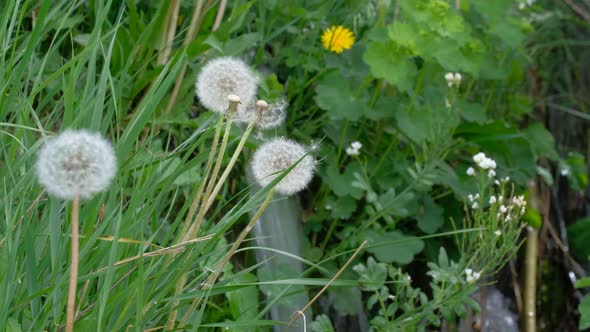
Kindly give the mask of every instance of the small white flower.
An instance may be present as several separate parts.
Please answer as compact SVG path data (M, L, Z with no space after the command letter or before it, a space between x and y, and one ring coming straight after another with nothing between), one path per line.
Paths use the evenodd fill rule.
M304 189L309 183L313 177L315 162L313 157L306 154L305 148L301 145L293 141L282 138L276 138L262 145L254 154L251 165L254 176L261 186L265 186L272 182L282 172L303 158L275 187L276 192L286 195L292 195Z
M325 207L326 210L332 210L332 206L330 204L326 204Z
M507 212L507 208L503 205L501 205L500 208L499 207L501 213L505 213Z
M474 196L471 194L470 194L467 196L469 201L472 202L474 201Z
M501 182L507 182L511 179L507 176L501 180L503 181Z
M496 197L493 195L492 195L489 200L489 203L492 204L496 203L497 201Z
M475 200L479 199L480 196L479 193L476 193L474 197Z
M473 209L477 209L479 207L477 202L474 202L471 207Z
M486 157L485 153L481 152L473 156L473 158L474 162L478 164L482 162L482 161L486 159Z
M505 220L505 222L508 222L512 220L511 216L510 215L506 215Z
M473 275L474 279L477 280L480 278L480 273L478 272L474 272Z
M465 274L468 275L472 275L473 271L472 269L468 268L465 269Z
M488 177L491 178L495 177L496 175L496 173L493 169L488 172Z
M48 140L43 146L39 152L36 168L39 181L47 190L51 194L60 198L68 200L72 199L77 195L85 199L89 199L95 194L104 190L109 186L116 172L117 167L116 158L111 144L99 134L83 130L66 130L57 136Z
M359 149L363 147L362 143L361 143L357 141L353 142L352 142L350 146L354 149L360 150Z
M501 231L499 230L497 230L493 233L497 236L500 236L501 235Z
M347 147L346 150L345 149L347 155L352 156L358 156L360 152L357 150L350 147Z
M453 73L449 72L444 75L445 80L447 81L448 87L457 86L457 87L460 85L462 77L460 73Z
M473 176L475 175L475 171L473 167L469 167L466 172L467 175L469 176Z
M352 156L358 156L360 153L360 149L362 148L362 144L360 142L356 141L354 142L352 142L348 148L346 150L347 155Z

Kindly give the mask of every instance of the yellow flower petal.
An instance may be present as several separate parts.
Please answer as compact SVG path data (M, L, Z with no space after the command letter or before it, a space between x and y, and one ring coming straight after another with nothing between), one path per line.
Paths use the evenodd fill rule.
M330 51L337 53L341 53L345 49L350 49L355 42L355 38L353 33L349 29L342 26L333 26L328 29L322 34L321 39L324 48Z

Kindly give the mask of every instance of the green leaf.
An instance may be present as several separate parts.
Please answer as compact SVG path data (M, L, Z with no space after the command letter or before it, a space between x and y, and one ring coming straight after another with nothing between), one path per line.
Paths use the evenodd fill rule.
M346 196L350 196L356 199L360 199L364 193L363 189L352 185L352 183L357 180L354 174L360 172L360 165L357 163L352 163L348 165L344 173L340 173L335 163L330 163L324 170L324 172L320 173L323 179L337 196L341 197Z
M487 117L485 108L482 104L468 102L463 100L456 101L456 106L459 110L462 117L466 120L471 122L475 122L481 124L485 123L487 121Z
M328 203L331 207L331 216L336 219L348 219L357 208L357 200L349 196L344 196L333 199L329 200Z
M358 313L363 311L363 306L361 290L357 287L330 287L328 293L329 291L330 298L336 311L341 315L357 315Z
M586 277L576 281L575 285L575 288L583 288L590 287L590 277Z
M590 295L586 295L580 304L578 308L578 310L580 314L579 329L582 330L589 328L590 328Z
M377 78L382 78L402 91L409 91L413 88L417 70L416 66L412 59L401 53L399 51L395 44L391 43L385 43L372 42L368 46L363 60L369 65L372 75Z
M567 227L567 231L570 244L576 255L581 258L586 260L590 260L590 246L587 244L590 243L590 218L584 218L578 220L573 224L572 224Z
M538 123L534 123L526 128L523 132L525 136L529 142L533 150L538 157L543 156L555 161L557 161L559 157L555 149L555 142L553 136L542 124Z
M315 321L311 322L309 326L312 332L334 332L334 328L330 320L326 315L323 314L316 317Z
M254 286L237 289L237 290L225 293L225 296L228 298L230 310L233 318L238 321L251 320L255 320L258 313L258 289ZM258 280L253 274L247 273L246 274L234 275L230 277L231 281L228 286L239 284L254 283ZM250 329L253 331L256 329Z
M316 95L315 99L319 107L327 111L330 117L334 119L346 119L354 121L359 119L365 112L366 108L366 104L361 96L357 96L357 92L352 89L350 80L343 77L338 73L334 72L325 76L319 83L316 88Z
M380 262L390 263L394 262L398 264L403 265L410 263L413 260L414 256L422 251L424 247L424 242L421 240L413 236L407 236L397 231L393 231L380 235L373 234L370 239L371 246L367 250L375 256Z
M418 215L416 218L418 221L418 227L426 233L431 234L441 227L444 223L444 209L437 205L431 197L425 194L423 201L423 206L419 210Z

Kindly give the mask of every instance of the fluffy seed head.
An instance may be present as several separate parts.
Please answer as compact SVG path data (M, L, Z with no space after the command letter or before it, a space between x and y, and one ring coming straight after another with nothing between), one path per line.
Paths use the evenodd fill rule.
M203 67L197 79L196 86L196 91L200 101L208 109L215 112L224 113L229 105L228 96L233 95L238 96L242 104L238 107L238 111L244 105L250 105L255 99L257 88L258 80L256 76L246 63L236 58L228 57L221 57L210 61Z
M254 154L251 165L254 176L261 186L266 186L276 178L282 172L301 159L299 163L276 185L275 190L280 193L286 195L292 195L304 189L309 183L313 177L315 162L312 156L308 155L304 157L306 153L304 146L288 139L280 138L276 138L262 145Z
M76 194L85 199L89 199L95 194L106 189L111 182L116 172L116 158L111 144L98 134L84 130L67 130L56 137L49 139L39 151L36 169L39 182L44 186L50 194L66 200L73 199Z
M275 128L283 124L286 118L286 108L288 105L286 101L282 100L270 104L263 100L258 100L255 104L243 109L238 109L238 114L237 121L248 123L254 122L259 129L270 129Z

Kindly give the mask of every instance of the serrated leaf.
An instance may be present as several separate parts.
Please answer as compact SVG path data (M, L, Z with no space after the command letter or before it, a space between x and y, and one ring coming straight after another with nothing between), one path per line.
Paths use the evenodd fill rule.
M374 42L369 44L363 60L369 65L372 75L377 78L382 78L402 91L408 91L413 88L417 69L415 63L407 55L401 54L393 43L380 43Z
M334 119L346 119L354 121L358 120L365 112L367 106L364 100L362 100L362 96L357 96L357 92L352 90L350 80L343 77L338 73L334 72L325 76L319 83L316 88L316 95L315 100L319 107L327 111L330 117Z

